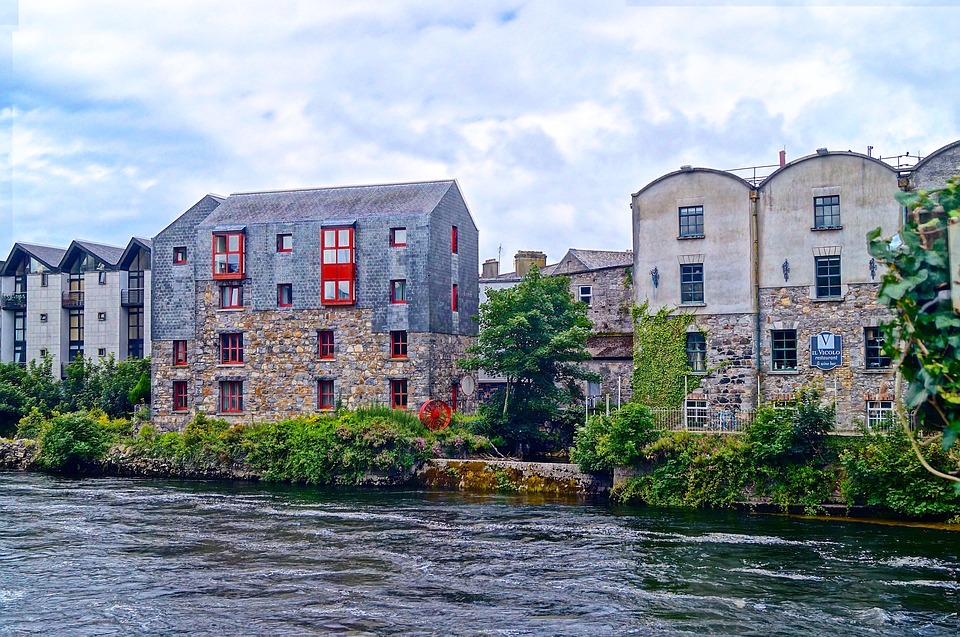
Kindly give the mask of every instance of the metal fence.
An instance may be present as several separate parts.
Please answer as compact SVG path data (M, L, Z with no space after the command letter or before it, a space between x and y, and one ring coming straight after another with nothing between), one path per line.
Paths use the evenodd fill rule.
M684 431L706 433L743 433L754 420L756 412L727 410L711 406L705 401L689 400L684 407L672 409L651 409L656 429L663 431ZM834 422L831 433L838 435L861 435L866 432L875 433L887 433L892 429L900 426L896 413L892 408L886 408L885 404L883 408L871 408L865 415L864 420L847 423ZM782 407L781 409L793 411L794 407ZM910 427L914 425L911 417Z

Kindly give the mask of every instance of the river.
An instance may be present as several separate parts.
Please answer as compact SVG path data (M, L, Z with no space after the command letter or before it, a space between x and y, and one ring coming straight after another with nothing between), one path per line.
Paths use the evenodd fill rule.
M408 490L326 490L241 483L183 482L104 478L73 480L32 473L0 473L0 635L583 635L951 635L960 634L960 533L948 530L727 512L631 508L493 494L484 495Z

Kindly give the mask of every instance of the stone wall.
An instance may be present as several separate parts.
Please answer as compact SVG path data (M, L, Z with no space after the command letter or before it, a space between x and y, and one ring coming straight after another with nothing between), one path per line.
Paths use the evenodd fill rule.
M753 410L756 406L757 373L755 365L755 316L751 314L698 315L695 326L705 332L707 351L707 374L698 375L701 387L690 392L691 399L707 399L713 406L735 411Z
M585 271L566 273L562 274L569 277L571 284L570 289L574 299L579 299L579 286L588 285L592 287L592 302L586 316L594 323L593 332L600 334L632 334L633 330L631 311L633 300L632 266L623 266ZM628 267L631 272L628 276Z
M611 486L611 476L607 474L590 474L582 472L576 464L519 462L503 460L467 460L433 459L416 472L416 480L422 485L439 488L469 491L515 491L527 493L541 493L571 495L595 495L608 493Z

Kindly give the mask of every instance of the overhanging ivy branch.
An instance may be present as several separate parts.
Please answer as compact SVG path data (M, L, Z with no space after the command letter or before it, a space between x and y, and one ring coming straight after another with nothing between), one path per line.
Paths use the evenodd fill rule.
M686 337L689 326L695 322L695 316L687 313L672 314L676 309L665 307L652 314L648 312L649 306L647 302L633 308L634 338L633 400L652 408L679 408L682 404L687 392L700 386L701 375L690 375L687 364ZM683 380L689 375L688 381Z
M898 396L901 377L908 384L903 399L905 406L915 417L920 429L943 429L943 449L949 449L960 435L960 318L953 311L949 293L950 278L946 231L948 218L960 216L960 179L953 177L944 189L930 192L898 193L897 200L909 209L909 215L901 232L891 240L882 238L880 227L867 235L871 255L886 265L888 270L883 277L878 299L896 312L894 318L883 326L885 354L897 360ZM901 421L922 464L931 473L960 483L960 478L933 469L925 460L907 425L906 414L901 413Z

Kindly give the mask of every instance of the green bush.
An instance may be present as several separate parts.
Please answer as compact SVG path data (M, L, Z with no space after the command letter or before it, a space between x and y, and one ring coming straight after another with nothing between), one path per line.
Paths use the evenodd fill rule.
M613 413L609 418L603 415L592 416L584 426L577 430L570 453L571 461L579 465L582 470L592 472L609 470L618 465L635 465L643 458L645 445L656 439L658 434L654 427L652 414L648 408L639 404L629 403Z
M40 452L39 463L46 468L67 471L77 470L81 465L101 458L108 449L110 436L90 415L79 413L56 415L41 432L39 439Z
M819 391L811 389L799 391L796 399L781 407L765 406L758 410L754 422L747 428L747 438L750 443L751 451L757 463L761 465L808 461L823 454L826 437L832 427L835 417L835 407L822 405Z

